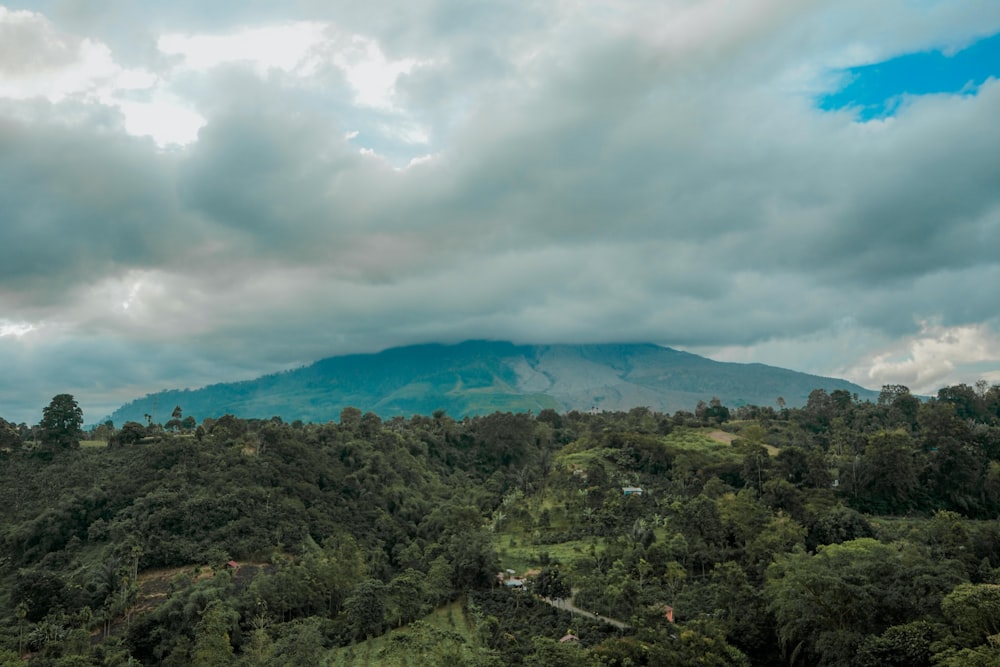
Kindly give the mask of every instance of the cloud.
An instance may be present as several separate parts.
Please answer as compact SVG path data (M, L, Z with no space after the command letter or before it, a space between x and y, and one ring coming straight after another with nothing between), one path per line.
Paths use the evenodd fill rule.
M868 385L903 384L920 393L936 393L936 389L950 383L957 383L956 370L983 363L995 364L1000 361L1000 336L985 324L949 327L945 327L938 324L924 323L919 334L894 343L888 348L871 355L848 372L849 376L854 377Z
M297 22L281 25L249 28L231 34L215 35L203 35L167 34L160 37L157 42L158 49L169 56L177 55L182 59L184 67L196 70L207 70L225 63L238 62L252 63L262 75L269 69L276 68L288 72L298 72L307 76L317 66L311 54L323 40L324 26L313 22Z
M162 88L162 82L151 70L125 67L116 62L107 44L60 31L43 15L27 11L11 11L0 6L0 99L27 100L44 99L56 105L65 101L101 105L115 109L122 117L121 124L128 133L135 136L150 136L161 146L190 143L205 120L178 98Z
M434 340L506 338L521 342L653 341L729 358L845 375L870 386L893 380L927 392L933 383L995 373L997 361L981 351L998 333L1000 266L1000 160L1000 84L993 78L968 95L925 95L906 100L892 118L861 123L849 112L817 109L817 95L838 85L839 70L925 49L959 48L1000 27L1000 4L986 2L805 3L775 0L742 11L725 2L559 2L540 5L425 1L387 12L377 5L301 2L284 7L266 3L122 3L71 10L66 3L42 2L30 13L9 1L0 18L0 248L16 248L0 266L0 356L35 389L6 395L20 415L33 415L59 389L79 392L89 414L155 389L246 377L331 355Z

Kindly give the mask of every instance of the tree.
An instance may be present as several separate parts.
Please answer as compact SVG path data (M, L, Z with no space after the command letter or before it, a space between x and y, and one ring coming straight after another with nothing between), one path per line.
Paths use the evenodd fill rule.
M818 547L814 556L802 551L778 556L768 570L764 589L770 611L775 615L778 636L791 664L848 665L865 635L880 633L892 626L911 622L937 606L946 592L964 577L961 566L953 561L936 562L910 545L887 545L870 538L862 538L838 544Z
M196 638L191 664L195 666L218 667L234 663L233 648L230 642L230 630L238 618L237 614L223 603L218 601L213 601L205 608L200 621L195 628Z
M359 583L355 590L346 600L344 604L346 616L349 620L350 629L353 640L361 640L379 635L383 631L386 606L386 586L380 580L368 579Z
M901 385L884 385L878 399L878 406L884 413L884 424L886 428L895 428L904 427L908 430L912 430L916 426L920 405L920 401L910 393L908 387Z
M597 667L602 664L601 660L586 649L578 645L578 642L561 642L541 636L531 637L532 652L525 657L524 664L530 667Z
M743 464L741 476L747 486L754 488L758 493L762 492L764 482L769 476L766 471L770 466L769 454L765 447L758 443L751 442L743 444Z
M535 578L533 584L533 588L534 592L543 597L554 599L564 599L571 596L571 589L562 576L558 567L544 567Z
M340 413L340 417L339 421L341 429L352 434L356 434L361 424L362 412L357 408L349 406L342 409Z
M133 445L138 443L146 436L146 428L137 422L131 421L126 421L121 428L109 441L109 446L113 446Z
M903 625L890 627L879 636L870 635L861 643L855 662L861 667L929 667L931 663L933 643L938 640L939 631L936 626L926 621L921 620Z
M720 398L712 396L707 409L705 412L705 416L707 420L720 424L724 423L730 419L730 410L722 404Z
M984 416L982 396L978 394L976 390L963 383L958 385L941 388L937 394L938 401L954 405L956 416L963 420L981 420Z
M857 502L863 509L881 512L902 513L916 506L921 488L919 483L916 450L908 433L902 430L890 432L880 432L870 436L863 457L863 466Z
M802 427L808 431L818 434L828 432L831 422L835 415L835 406L831 398L824 389L820 388L810 392L806 404L798 413L798 419Z
M941 607L942 613L952 624L956 636L966 647L975 647L1000 634L1000 585L963 583L959 585L942 600Z
M865 517L854 509L839 504L816 516L810 532L810 542L812 546L839 543L865 537L874 537L874 531L871 525Z
M452 583L456 590L475 588L487 588L493 584L495 574L499 568L498 557L491 537L485 530L477 529L453 535L446 546L446 553L452 565Z
M0 418L0 449L15 449L19 447L21 442L20 434L18 433L16 425Z
M60 394L55 396L47 407L43 409L42 420L38 423L42 433L42 440L45 445L55 449L68 449L78 447L82 436L83 414L81 409L72 395L68 394Z
M387 615L393 622L393 627L399 627L418 618L431 610L427 602L428 596L426 575L412 568L407 568L407 570L393 578L389 583L386 589L387 597Z

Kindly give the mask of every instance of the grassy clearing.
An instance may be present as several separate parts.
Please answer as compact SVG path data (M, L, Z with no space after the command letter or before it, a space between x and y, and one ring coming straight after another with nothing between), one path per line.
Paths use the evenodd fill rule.
M546 562L558 562L564 565L569 565L592 557L592 552L601 553L607 544L603 538L590 538L583 540L574 540L552 544L533 544L522 536L508 533L497 535L497 551L503 568L514 570L518 573L541 567Z
M84 440L80 442L80 446L86 448L106 448L108 443L104 440Z
M417 623L390 631L384 635L350 646L329 650L323 664L333 667L408 667L436 666L453 656L460 656L475 646L477 642L473 626L464 612L462 602L457 601L437 609Z
M742 454L730 444L711 437L709 429L698 429L678 428L663 438L664 445L676 452L683 453L689 453L702 456L710 461L723 462L742 462Z
M577 467L586 469L589 464L596 460L607 460L605 459L616 450L605 448L596 448L579 451L571 450L572 444L557 454L557 461L562 465L566 467Z

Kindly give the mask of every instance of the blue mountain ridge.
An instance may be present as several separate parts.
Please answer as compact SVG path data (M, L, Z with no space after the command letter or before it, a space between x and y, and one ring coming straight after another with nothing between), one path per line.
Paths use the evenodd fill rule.
M175 406L198 420L230 414L247 419L279 416L286 421L324 422L338 419L341 410L349 406L387 418L443 411L456 418L502 411L579 410L627 410L641 405L664 413L694 409L697 403L716 397L730 407L748 404L773 406L779 396L791 407L803 405L813 389L846 390L864 400L877 398L878 393L841 379L823 377L756 363L720 362L696 355L649 343L518 345L508 342L477 340L453 344L424 344L387 349L377 353L329 357L303 367L247 381L215 384L198 389L168 390L150 394L122 406L109 417L117 426L127 421L143 422L147 413L160 423L166 421Z

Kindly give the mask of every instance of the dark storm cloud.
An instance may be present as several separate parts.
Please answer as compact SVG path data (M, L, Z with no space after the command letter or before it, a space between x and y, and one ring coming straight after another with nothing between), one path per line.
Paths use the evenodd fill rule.
M17 290L16 302L58 303L70 287L133 266L156 266L172 253L173 235L181 233L191 241L191 232L174 203L170 158L156 155L151 142L100 130L83 131L60 124L36 124L0 118L0 208L4 222L0 227L0 246L9 250L0 268L0 279L7 290Z

